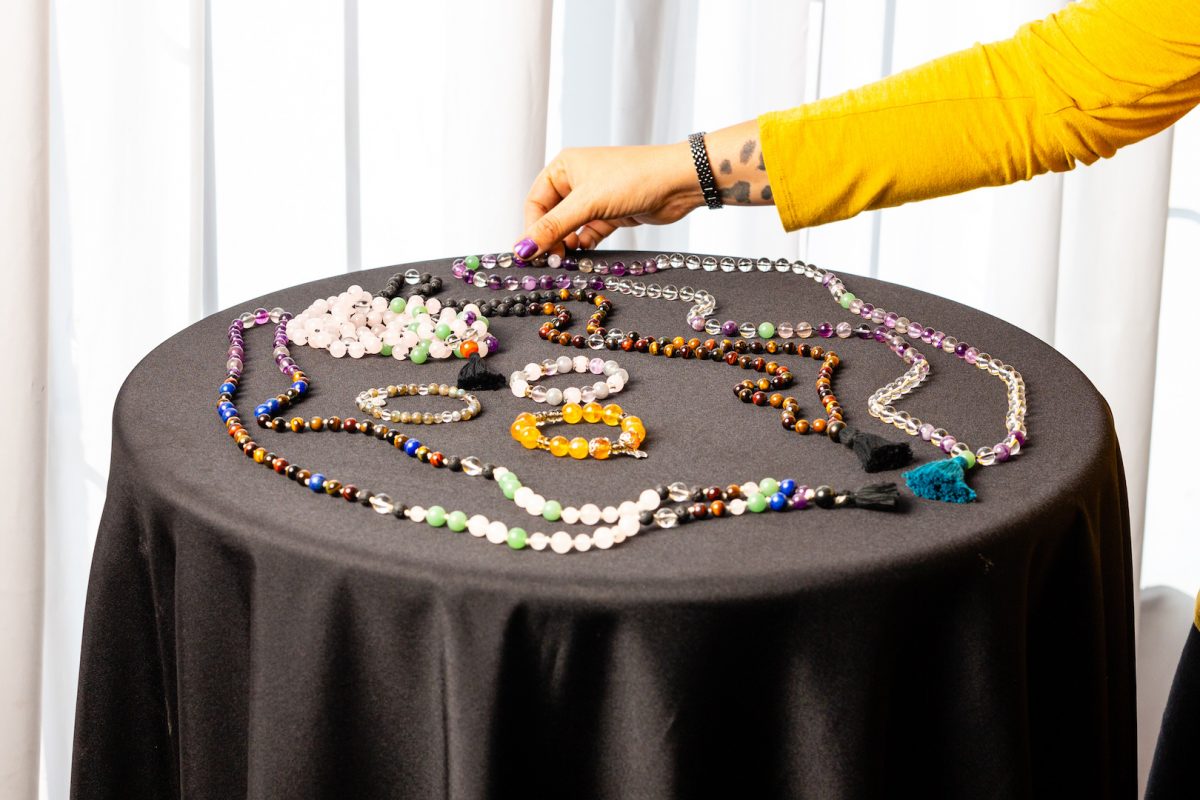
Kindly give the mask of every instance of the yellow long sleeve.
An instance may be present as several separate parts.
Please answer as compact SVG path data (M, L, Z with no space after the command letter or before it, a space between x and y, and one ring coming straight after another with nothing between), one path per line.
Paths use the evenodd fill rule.
M764 158L780 218L788 231L851 217L860 212L1029 178L1046 171L1070 171L1078 161L1088 164L1168 127L1200 101L1200 0L1081 0L1043 20L1023 25L1013 38L960 51L844 94L758 118Z

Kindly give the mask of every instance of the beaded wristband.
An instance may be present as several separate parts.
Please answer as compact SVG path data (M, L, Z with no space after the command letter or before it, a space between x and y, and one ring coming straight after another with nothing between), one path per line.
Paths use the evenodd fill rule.
M510 427L511 436L526 448L546 450L556 457L570 456L581 460L590 456L602 461L613 455L628 455L637 458L646 458L646 453L638 448L645 439L646 431L640 418L626 413L616 404L601 405L594 402L581 406L576 403L567 403L561 409L534 413L521 413ZM613 427L620 427L621 432L615 444L607 437L595 437L590 440L578 437L568 440L565 436L545 437L540 431L544 425L559 423L576 424L580 422L603 423Z
M355 398L359 410L371 415L374 419L404 424L422 424L429 425L467 421L481 413L481 403L477 396L455 386L444 384L402 384L364 390ZM387 399L404 396L438 396L461 400L467 406L460 410L439 412L399 411L386 409Z
M529 398L536 402L556 406L565 403L587 403L605 399L622 391L628 381L628 372L620 367L615 361L596 358L560 356L556 359L548 359L538 363L528 363L524 369L512 373L509 380L510 388L515 397ZM569 387L565 389L549 388L532 385L543 377L572 372L584 374L589 372L606 378L584 387Z

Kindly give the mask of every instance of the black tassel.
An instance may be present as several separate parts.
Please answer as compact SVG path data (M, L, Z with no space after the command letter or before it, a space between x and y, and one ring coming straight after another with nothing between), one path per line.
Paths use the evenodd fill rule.
M849 504L862 509L885 511L895 511L899 509L900 494L895 483L880 483L862 487L847 494Z
M847 425L838 433L838 441L853 450L865 472L871 473L901 468L911 463L913 456L910 445L906 442L894 443L874 434L859 430Z
M461 369L456 383L457 387L470 391L489 391L502 388L507 385L507 379L503 376L488 368L483 360L476 354L472 354Z

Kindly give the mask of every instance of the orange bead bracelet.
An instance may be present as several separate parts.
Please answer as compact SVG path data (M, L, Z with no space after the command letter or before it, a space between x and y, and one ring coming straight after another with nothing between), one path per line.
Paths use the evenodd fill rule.
M647 454L639 448L647 434L641 418L627 413L617 404L603 405L593 402L585 405L566 403L560 408L541 412L520 414L509 428L512 436L526 448L546 450L556 457L568 456L581 460L589 457L604 460L614 455L626 455L643 459ZM613 427L619 427L621 431L615 442L608 437L595 437L589 440L582 437L569 438L562 436L546 437L541 431L542 426L559 423L575 424L581 422L606 424Z

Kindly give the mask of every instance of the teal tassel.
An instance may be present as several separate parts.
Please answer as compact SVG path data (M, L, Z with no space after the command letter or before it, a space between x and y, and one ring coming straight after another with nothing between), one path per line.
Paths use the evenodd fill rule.
M909 489L918 497L946 502L963 503L974 501L978 494L964 481L966 461L961 456L944 460L928 463L902 474Z

